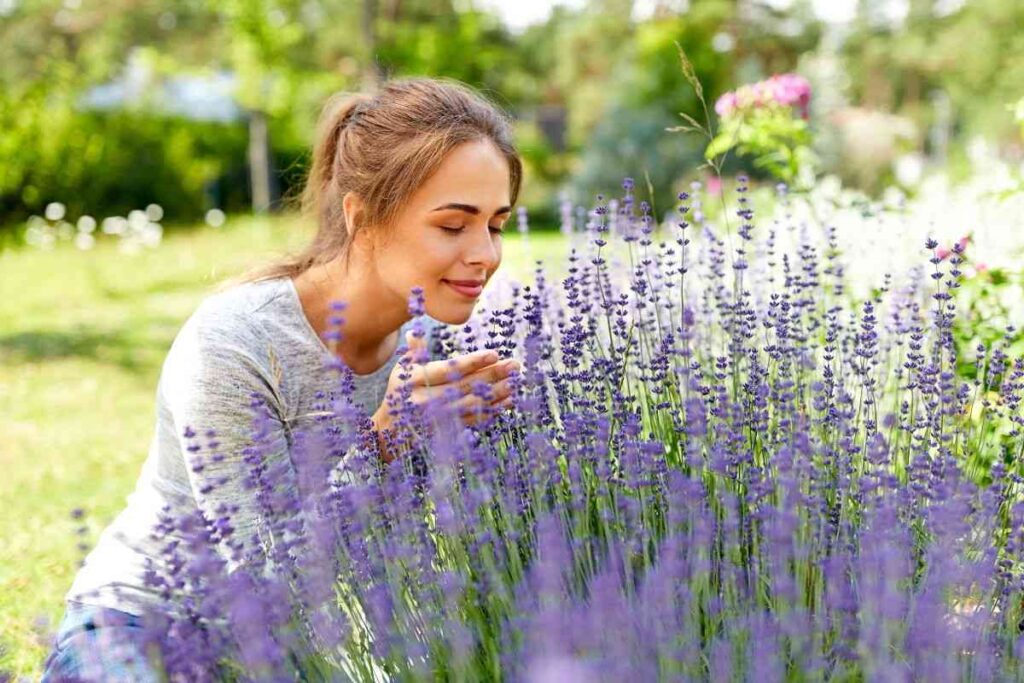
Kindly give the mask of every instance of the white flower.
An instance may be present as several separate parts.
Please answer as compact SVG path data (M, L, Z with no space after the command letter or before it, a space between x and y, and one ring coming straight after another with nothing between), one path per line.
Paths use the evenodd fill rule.
M119 235L124 233L127 227L127 222L123 217L117 216L112 216L104 219L102 223L102 231L106 234L115 235Z
M161 243L163 229L158 223L149 222L143 229L141 233L141 240L144 245L152 248L157 246Z
M95 239L92 234L85 232L79 232L74 239L74 243L76 247L82 250L88 250L93 248L95 244Z
M96 220L92 216L84 215L77 220L77 228L80 234L81 233L89 234L94 232L97 226Z
M47 220L54 221L58 221L64 218L66 211L66 206L59 202L51 202L45 207L45 211L44 213Z
M226 217L223 211L215 208L207 211L205 215L205 221L210 227L219 228L225 223Z
M132 210L128 216L128 225L131 230L136 233L141 233L145 226L149 223L149 219L144 211L138 210Z

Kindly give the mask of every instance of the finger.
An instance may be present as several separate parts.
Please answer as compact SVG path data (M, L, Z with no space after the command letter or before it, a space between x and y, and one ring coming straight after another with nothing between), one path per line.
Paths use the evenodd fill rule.
M499 359L496 351L485 350L449 359L429 362L422 366L418 372L414 372L413 381L417 381L421 385L433 386L458 380L494 363Z
M475 405L475 401L468 400L475 397L486 403L493 405L497 402L512 396L514 377L510 377L489 385L485 383L482 388L487 394L483 395L478 391L471 394L473 387L466 387L462 382L445 384L434 387L421 387L414 390L412 400L417 403L424 403L434 400L439 400L446 404L461 406L470 406Z
M493 418L505 411L513 409L515 405L513 396L509 396L493 402L484 408L477 414L472 416L473 424L477 424Z
M504 410L511 409L514 405L514 401L512 396L509 396L493 404L493 407L497 410Z
M461 408L460 417L463 423L468 426L477 425L488 421L494 418L500 411L496 404L484 400L479 397L472 396L467 398L476 400L467 403Z
M491 402L490 400L476 395L467 395L449 404L454 411L459 415L463 417L478 412Z
M490 401L474 395L469 395L455 401L449 402L445 406L452 416L458 418L463 425L469 426L481 424L493 418L503 410L510 408L514 404L511 397L496 401Z
M512 392L512 384L511 379L504 379L492 385L492 403L511 397Z
M467 426L474 426L484 424L493 419L499 414L498 410L492 407L488 407L478 413L471 415L463 419L463 424Z
M439 400L446 404L452 403L469 393L469 392L459 385L454 383L448 383L434 386L426 386L414 388L411 398L414 402L421 403L426 403L430 401Z
M470 393L477 382L482 382L488 385L495 385L509 377L515 372L519 372L519 362L513 359L511 359L492 364L473 373L458 381L456 384L462 394L466 394Z

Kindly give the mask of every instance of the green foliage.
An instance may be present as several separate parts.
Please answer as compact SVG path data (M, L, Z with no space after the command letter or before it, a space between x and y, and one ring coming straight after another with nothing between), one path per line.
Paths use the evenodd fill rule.
M149 196L174 214L168 194L190 203L181 215L194 215L204 201L195 191L213 174L238 197L245 197L246 177L233 132L222 146L204 125L181 121L146 126L139 122L100 123L73 105L91 87L117 78L124 71L126 46L148 50L162 75L229 69L239 77L238 103L267 114L272 150L284 189L296 185L320 106L331 92L366 88L368 76L443 75L477 86L523 121L535 186L526 188L531 210L554 204L553 195L577 167L589 178L604 178L615 187L625 174L641 178L646 165L660 184L655 195L669 198L673 184L693 173L702 160L688 149L644 150L627 156L617 171L607 169L622 147L647 148L654 143L649 131L660 117L665 128L679 123L679 113L703 119L700 102L679 68L673 43L684 46L709 102L738 83L793 69L802 54L817 47L824 34L805 1L779 11L766 3L702 0L677 13L660 4L649 19L636 20L633 0L589 0L580 8L555 7L549 20L515 35L491 13L454 0L348 1L344 0L162 0L152 3L111 0L100 5L49 0L15 2L0 22L0 150L6 163L0 171L0 225L9 227L50 197L71 204L72 197L102 198L116 191L95 192L85 185L104 175L103 185ZM937 0L913 0L906 22L884 22L881 0L866 0L841 48L852 99L869 107L902 111L926 128L935 121L928 100L934 89L948 92L954 105L953 134L981 132L1019 144L1017 125L1004 107L1024 91L1024 45L1024 5L1013 0L976 0L948 13ZM155 173L156 164L110 163L106 168L90 165L101 145L92 133L97 130L147 128L139 147L171 169ZM552 150L530 129L531 110L541 105L565 108L567 150ZM790 173L803 152L785 144L760 161L765 173ZM776 121L744 139L749 150L799 136L799 131L773 129ZM81 167L62 183L48 185L60 158ZM157 151L146 136L159 130L172 134L171 149ZM116 205L88 206L93 213L113 213ZM731 163L749 167L754 160L741 154ZM115 133L111 145L134 146ZM593 135L602 150L590 150ZM75 142L76 131L90 142Z
M811 134L806 121L793 115L789 108L777 107L760 107L744 115L724 119L718 133L705 149L705 157L709 160L725 154L734 149L740 154L752 156L755 167L764 170L792 186L802 174L806 176L809 168L815 162L811 146Z
M241 108L265 113L278 183L285 196L300 183L319 110L330 93L369 87L364 78L373 61L384 76L437 75L468 82L513 112L522 103L539 102L548 64L524 57L524 50L538 51L538 40L551 49L554 35L538 33L521 50L508 31L491 13L457 8L450 0L407 0L401 3L376 3L369 22L363 4L334 0L314 2L251 0L170 0L141 4L115 0L102 8L66 6L59 0L18 4L0 24L0 57L6 65L0 80L0 149L6 162L0 172L0 232L9 231L49 201L65 202L71 214L81 211L103 215L158 202L170 218L193 219L213 201L227 210L243 209L247 194L245 120L226 126L163 117L158 110L132 105L132 112L105 115L84 110L79 103L89 88L123 77L126 44L144 50L156 84L168 76L226 70L236 74L239 85L234 97ZM543 160L539 166L547 177L565 175L563 159ZM550 157L550 151L534 146L535 156Z
M245 184L219 189L213 184L219 179L244 174L246 140L243 126L193 122L130 111L94 112L77 110L68 102L46 97L39 88L17 102L0 97L0 118L5 132L0 139L0 152L6 161L0 169L0 214L9 225L43 209L51 200L67 204L70 216L86 213L122 214L153 202L161 204L168 220L194 220L211 205L214 191L221 193L218 204L231 210L245 206Z
M599 188L608 196L614 196L620 189L624 176L631 175L637 178L640 198L651 201L644 179L648 175L652 180L654 209L659 218L675 204L675 185L673 181L701 163L701 146L696 140L682 136L666 136L664 130L670 119L661 106L639 108L616 105L593 131L591 142L582 152L579 170L572 180L574 191L579 194L588 189ZM578 200L591 203L594 197L580 196Z
M998 268L989 268L976 272L962 282L958 298L958 306L961 313L955 322L954 333L960 357L958 369L961 375L973 379L978 376L978 370L973 361L975 350L980 344L990 348L1001 347L1009 357L1024 356L1024 331L1012 327L1019 310L1013 304L1018 301L1024 284L1024 272Z
M439 75L472 83L503 104L502 99L507 96L502 86L509 74L517 69L519 58L512 38L494 15L474 10L434 14L432 9L424 6L411 11L399 21L379 21L377 58L386 71L398 75Z
M729 54L716 52L708 42L708 36L725 29L735 12L734 3L712 1L697 4L684 16L661 16L635 26L620 61L608 78L618 86L609 93L582 151L572 185L577 194L598 188L607 192L617 191L624 176L636 177L640 188L646 189L645 174L652 180L654 210L659 217L674 205L678 182L702 163L700 143L682 136L665 136L665 129L677 121L679 111L702 117L702 105L680 70L676 44L682 44L691 56L695 75L708 91L716 92L729 88L732 62ZM580 196L578 200L587 203L593 198ZM645 190L639 195L650 200Z
M1024 281L1024 273L1000 268L980 269L969 268L969 276L962 281L957 298L958 315L954 320L953 334L957 356L956 373L970 382L972 391L966 415L979 435L978 442L991 447L977 449L971 456L973 466L987 478L994 453L999 453L1006 464L1019 461L1021 453L1020 439L1013 436L1014 421L1000 410L1004 402L999 388L1012 381L1007 360L1024 356L1024 333L1012 325L1020 310L1013 305L1019 298Z

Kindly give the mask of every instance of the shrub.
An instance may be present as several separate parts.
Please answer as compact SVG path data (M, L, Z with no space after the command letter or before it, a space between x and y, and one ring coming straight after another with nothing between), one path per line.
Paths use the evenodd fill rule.
M18 105L0 100L0 120L10 123L0 143L7 152L5 167L0 175L0 214L6 226L14 226L32 214L41 214L45 206L55 201L63 202L72 216L94 211L103 215L127 214L130 210L155 203L164 207L168 221L190 221L201 217L208 208L247 208L246 133L244 124L201 123L137 112L87 112L58 107L44 113L31 114L32 104ZM22 116L16 109L20 106L30 109Z

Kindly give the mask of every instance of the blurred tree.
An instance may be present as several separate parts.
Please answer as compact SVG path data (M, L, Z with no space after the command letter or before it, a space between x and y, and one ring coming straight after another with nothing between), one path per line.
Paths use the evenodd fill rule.
M881 0L860 0L853 29L844 42L843 52L845 65L851 77L851 95L869 108L899 112L909 116L923 127L931 126L943 111L935 106L937 93L947 94L962 134L981 134L1003 143L1013 138L1014 124L1005 107L1024 91L1024 4L1016 0L974 0L962 3L941 2L937 0L911 0L904 15L894 14L892 5Z
M248 154L252 209L256 213L268 211L274 198L272 163L267 118L281 116L289 110L303 64L289 59L292 48L300 44L305 33L297 17L298 3L261 0L209 0L210 10L219 11L226 41L228 62L239 83L234 96L248 114Z
M211 19L202 7L190 2L169 2L158 5L119 0L97 5L39 0L7 5L0 27L0 124L0 228L52 201L64 201L72 212L102 213L136 208L152 201L181 203L165 207L165 215L172 219L188 212L186 198L200 208L204 173L215 173L233 153L234 138L199 124L183 137L179 130L186 122L147 123L141 114L105 115L87 112L80 101L86 88L110 79L123 70L126 45L162 42L167 55L210 52L212 41L197 28ZM184 40L174 30L182 26L197 38ZM107 189L120 183L120 192ZM148 181L148 191L138 187Z

